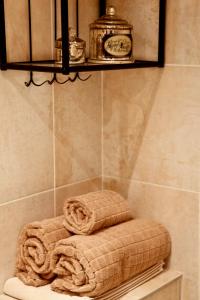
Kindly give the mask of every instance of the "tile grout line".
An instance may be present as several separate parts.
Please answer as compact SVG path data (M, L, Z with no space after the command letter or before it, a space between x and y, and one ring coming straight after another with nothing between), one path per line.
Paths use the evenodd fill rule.
M150 182L140 180L132 179L123 178L115 176L105 176L105 178L119 180L124 180L130 182L140 183L144 185L148 185L161 188L169 189L177 191L186 192L200 195L200 192L196 191L189 190L180 188L178 188L171 186L158 184Z
M199 202L198 200L199 204L199 208L198 206L199 211L198 216L198 246L200 250L200 192L198 198ZM198 285L200 288L200 277L199 275L198 278ZM198 251L199 255L198 253L198 261L200 261L200 251ZM200 271L199 274L200 275ZM200 292L200 289L199 290Z
M94 180L99 178L99 176L94 176L96 177L88 178L83 180L77 181L73 183L71 183L64 185L56 187L56 190L62 189L63 188L72 186L78 184L84 183L85 182Z
M103 186L104 170L104 73L102 70L101 75L101 190L103 190Z
M68 187L78 184L85 183L83 182L91 181L95 179L96 179L100 178L97 176L96 177L90 178L83 180L79 181L69 184L64 185L56 188L52 187L54 188L49 189L36 193L24 196L23 197L12 200L9 201L4 203L0 204L0 207L4 206L17 202L22 201L26 199L39 196L45 194L45 193L54 192L57 190Z
M140 183L145 185L149 185L162 188L169 189L177 191L185 192L189 193L198 194L200 193L198 191L194 191L186 189L175 187L168 185L157 184L152 182L148 182L140 180L137 180L136 179L132 180L132 181Z
M53 85L52 89L52 93L53 109L53 140L53 186L54 194L53 192L54 206L54 216L56 216L56 147L55 130L55 88Z
M21 197L21 198L16 199L8 201L4 203L0 204L0 207L15 203L15 202L19 202L29 198L36 197L42 195L46 193L49 193L54 191L54 188L50 188L52 189L49 189L36 193Z
M167 64L166 62L165 67L181 67L196 68L200 68L200 65L196 65L190 64L192 65L186 64Z

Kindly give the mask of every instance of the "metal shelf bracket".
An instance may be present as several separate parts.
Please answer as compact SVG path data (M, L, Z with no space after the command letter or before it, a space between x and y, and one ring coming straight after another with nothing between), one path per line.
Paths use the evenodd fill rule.
M52 85L53 83L64 84L68 82L74 82L78 80L85 81L89 79L91 75L84 78L80 76L80 72L104 71L111 70L128 69L154 67L164 67L165 57L165 34L166 12L166 8L167 0L157 0L159 3L159 20L158 43L158 55L156 61L136 60L131 64L101 64L103 65L84 63L86 64L75 65L69 64L69 42L68 29L69 25L68 4L69 0L59 0L61 4L61 36L63 41L62 46L62 51L63 57L62 64L59 66L55 64L55 60L52 59L44 61L40 60L34 62L32 50L32 25L31 0L26 0L28 4L28 15L29 21L28 25L29 43L29 61L19 62L7 62L6 40L4 0L0 0L0 68L2 71L9 70L18 70L30 72L30 79L24 83L28 88L30 85L39 86L46 84ZM52 74L52 79L46 80L40 83L35 80L33 72L46 72ZM57 0L51 0L54 4L54 19L54 39L57 39ZM79 33L79 0L76 0L76 22L77 36ZM105 11L107 0L99 0L99 11L100 15L103 15ZM62 81L56 77L60 74L66 75L66 79Z

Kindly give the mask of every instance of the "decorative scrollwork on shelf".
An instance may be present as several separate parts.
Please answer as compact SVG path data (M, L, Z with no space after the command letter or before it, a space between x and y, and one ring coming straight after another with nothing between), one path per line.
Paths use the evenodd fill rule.
M75 73L74 77L67 76L69 77L67 79L63 81L59 81L57 78L57 73L54 73L52 79L50 80L45 80L44 82L40 83L36 83L34 80L33 76L33 72L31 70L30 75L30 80L25 82L25 86L28 87L32 84L37 87L39 87L45 84L47 84L51 85L55 82L62 85L68 82L75 82L77 79L81 81L86 81L92 76L90 75L85 78L81 78L80 74L78 73L79 72Z

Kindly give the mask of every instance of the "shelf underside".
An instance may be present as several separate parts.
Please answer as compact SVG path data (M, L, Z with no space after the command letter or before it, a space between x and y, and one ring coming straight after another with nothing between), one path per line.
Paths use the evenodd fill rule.
M45 61L25 62L7 63L4 67L5 70L8 69L16 70L29 71L43 72L56 73L61 73L65 74L79 72L87 72L98 71L113 70L128 69L139 68L158 67L162 67L158 61L147 61L137 60L133 63L113 64L101 64L87 63L76 65L70 65L68 71L69 72L63 72L62 65L58 64L57 63L56 65L54 61Z

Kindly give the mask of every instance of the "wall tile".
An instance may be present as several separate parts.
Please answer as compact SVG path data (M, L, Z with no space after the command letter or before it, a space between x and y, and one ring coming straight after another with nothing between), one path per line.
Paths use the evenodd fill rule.
M117 178L104 176L102 180L102 183L103 189L109 189L117 192L121 194L125 199L129 199L128 198L129 193L128 195L129 190L130 180L119 178L121 177ZM135 217L135 214L132 215Z
M52 110L52 90L48 85L40 88L31 87L25 88L24 81L28 79L28 74L14 71L8 71L0 74L0 87L1 93L0 104L1 108L0 113L0 126L1 130L0 145L0 176L1 180L0 189L0 203L15 199L49 189L53 187L53 167ZM39 81L43 79L44 73L35 76Z
M185 0L179 0L175 1L171 0L167 0L167 19L166 52L166 62L172 64L193 64L200 65L200 55L199 51L200 43L200 34L197 29L199 25L200 17L200 6L198 0L193 0L189 1Z
M99 0L83 0L79 1L79 8L80 16L84 15L84 18L80 18L80 37L86 41L86 55L89 56L89 24L93 23L95 20L99 18ZM87 14L86 12L87 10Z
M135 168L133 172L132 178L139 180L151 182L171 186L182 189L196 191L200 191L200 141L199 137L200 119L199 84L200 68L188 68L178 67L176 68L165 68L160 83L157 87L157 92L155 96L155 101L141 145Z
M153 69L149 70L144 70L124 71L124 76L127 79L123 82L118 72L111 72L105 75L104 120L104 175L110 176L141 180L190 190L199 191L200 185L200 146L199 133L200 123L199 116L200 112L199 97L198 91L200 70L197 68L166 68L162 70Z
M133 172L142 141L143 136L145 132L151 112L161 77L162 71L157 69L153 69L130 70L110 72L106 72L104 76L104 131L103 150L104 152L103 161L104 169L104 175L109 176L117 176L125 178L129 178L132 177Z
M69 20L68 18L69 23L69 27L76 28L76 0L68 0L68 14ZM57 1L57 37L60 38L62 34L61 33L61 1ZM80 17L79 20L80 22ZM80 7L80 4L79 5Z
M104 188L109 188L120 192L128 199L135 218L151 218L160 222L169 230L172 240L172 250L169 267L183 273L183 287L184 295L183 300L194 300L198 299L198 289L199 263L197 259L199 254L199 246L198 242L199 234L199 200L198 193L192 193L176 190L166 188L138 182L119 179L105 178L104 181Z
M145 1L147 0L133 0L135 1L129 0L124 1L118 0L108 0L108 4L112 4L116 7L117 13L121 18L126 20L133 25L133 53L135 59L157 60L158 56L158 27L159 5L159 1L157 0Z
M14 275L15 262L16 250L17 239L19 232L23 225L33 221L40 220L46 218L53 217L54 212L53 211L54 206L53 203L53 192L45 192L37 195L7 204L1 205L0 208L0 237L1 235L0 244L0 264L1 268L0 277L0 293L1 293L3 285L6 279L7 279Z
M33 52L33 56L34 60L48 60L52 58L52 47L54 47L54 38L53 15L54 15L52 10L53 8L53 2L52 2L48 0L35 0L31 2L32 12L32 34Z
M28 5L26 0L15 1L11 0L5 0L6 36L8 61L23 61L29 60L29 43L28 20ZM49 0L35 0L31 2L32 20L32 35L33 55L33 59L40 60L51 59L52 55L52 39L53 41L51 22L52 17L51 4Z
M72 184L64 187L58 188L56 190L56 214L59 215L63 214L63 206L64 200L70 197L88 193L91 192L101 190L102 186L101 187L102 183L101 178L95 178L93 179L92 179L84 181L77 183Z
M101 172L101 96L100 98L101 89L100 74L96 73L86 82L77 82L65 85L66 86L55 85L55 113L56 135L56 187L80 181L86 180L89 178L99 177ZM88 76L85 74L81 74L81 76Z
M200 35L196 28L198 28L200 11L199 0L193 0L192 1L182 0L172 1L174 0L167 0L166 43L166 63L173 64L200 64L200 56L199 52L200 42ZM114 4L118 10L118 14L129 21L129 23L133 24L134 50L135 59L157 59L157 47L158 25L158 7L159 1L157 0L148 1L142 0L127 0L122 2L119 0L108 0L108 4Z

